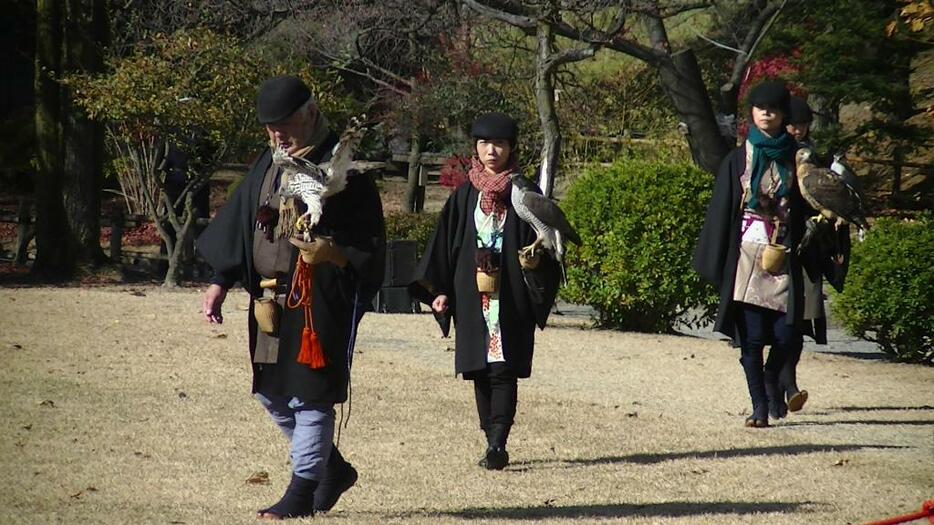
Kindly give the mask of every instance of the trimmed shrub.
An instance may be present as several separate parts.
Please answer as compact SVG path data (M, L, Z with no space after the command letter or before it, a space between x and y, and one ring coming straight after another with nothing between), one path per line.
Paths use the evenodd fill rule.
M438 213L391 212L385 215L386 235L387 241L398 240L414 240L417 244L417 253L420 258L432 234L438 218Z
M568 217L582 238L583 246L571 246L567 255L567 284L562 293L566 300L591 305L597 312L597 323L603 327L646 332L671 332L677 322L690 312L696 314L688 323L695 324L709 320L717 301L713 288L703 283L691 267L691 259L712 190L712 176L694 167L683 164L665 164L631 160L616 163L608 167L590 167L569 189L564 205Z
M880 219L866 235L864 242L854 244L845 288L843 293L832 293L831 312L850 334L879 344L883 351L901 361L934 364L934 216L928 215L920 220L911 222L899 222L892 219Z

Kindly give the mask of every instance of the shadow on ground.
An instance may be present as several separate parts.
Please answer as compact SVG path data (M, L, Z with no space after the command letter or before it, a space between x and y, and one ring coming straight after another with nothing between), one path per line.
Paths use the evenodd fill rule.
M854 412L863 411L906 411L910 410L927 411L934 411L934 406L926 405L922 405L920 406L870 406L866 407L854 406L834 407L830 411Z
M712 459L780 455L795 455L831 452L840 452L867 449L900 449L909 447L885 445L829 445L806 444L784 446L749 448L739 448L705 451L695 451L653 454L638 454L623 456L612 456L593 458L567 459L548 459L544 460L536 459L511 463L515 466L528 465L537 465L560 464L567 466L608 464L619 463L654 464L670 461L686 459ZM925 424L934 424L930 421Z
M794 422L785 423L782 425L787 427L802 426L821 426L844 425L874 425L897 426L905 425L914 426L934 426L934 420L851 420L849 421L816 421Z
M609 518L632 517L679 517L718 514L723 515L733 514L738 515L766 513L787 513L799 511L801 507L812 504L807 502L780 502L764 503L742 502L697 502L675 501L649 504L602 504L559 506L547 505L524 507L484 508L468 508L456 511L445 511L438 514L466 519L493 519L538 520L554 518Z

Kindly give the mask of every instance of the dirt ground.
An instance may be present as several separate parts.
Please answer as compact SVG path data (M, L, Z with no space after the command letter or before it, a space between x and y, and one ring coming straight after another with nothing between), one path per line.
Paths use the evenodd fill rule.
M504 472L487 472L474 465L483 450L470 384L453 376L452 340L441 339L430 315L368 315L363 319L354 366L352 405L342 407L341 451L360 471L360 480L328 515L314 520L338 523L554 523L570 521L645 524L856 524L918 510L924 500L934 498L934 369L806 352L800 366L800 381L812 394L804 410L767 429L743 429L748 399L736 352L720 342L693 338L584 330L579 323L558 317L538 337L533 378L520 382L520 406L509 447L513 463ZM247 296L237 291L228 298L225 325L210 327L199 319L199 290L117 286L87 289L0 288L1 417L5 427L0 437L0 476L8 482L0 494L0 523L33 524L152 524L254 523L253 511L277 499L290 476L285 441L250 396L245 330ZM268 483L247 482L264 471Z

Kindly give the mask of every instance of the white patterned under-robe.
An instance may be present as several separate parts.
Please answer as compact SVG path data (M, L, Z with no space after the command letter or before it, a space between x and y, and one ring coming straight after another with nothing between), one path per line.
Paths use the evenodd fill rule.
M480 293L483 313L487 329L488 338L487 343L487 362L505 362L502 345L499 310L500 305L499 292L494 293ZM477 248L488 248L497 253L502 253L503 228L506 215L499 221L494 214L485 214L480 207L480 199L478 199L474 215L477 233Z

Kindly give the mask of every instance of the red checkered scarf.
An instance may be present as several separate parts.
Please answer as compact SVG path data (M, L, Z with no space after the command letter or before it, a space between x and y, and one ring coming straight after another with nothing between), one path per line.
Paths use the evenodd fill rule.
M480 202L481 210L488 215L492 212L500 219L504 214L510 201L511 181L509 176L515 169L515 162L511 161L504 171L493 175L487 174L483 165L478 158L473 157L471 167L468 173L468 178L471 183L480 193Z

